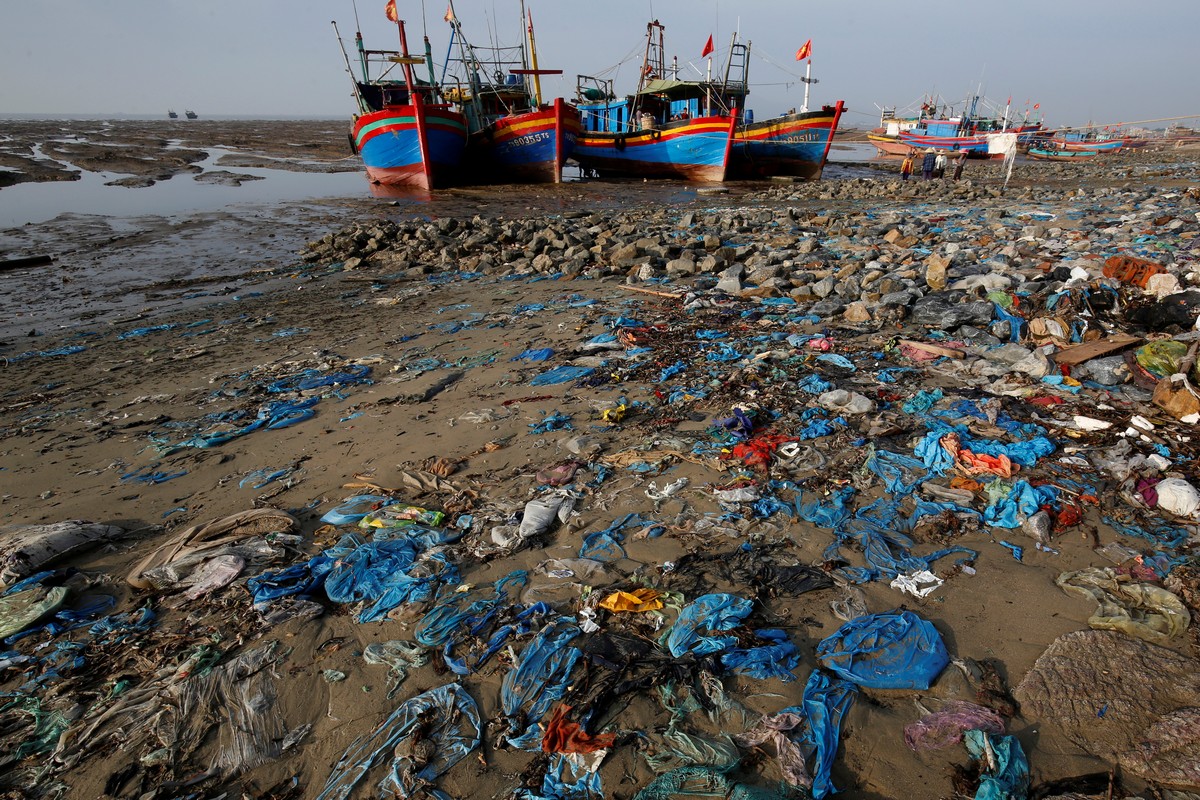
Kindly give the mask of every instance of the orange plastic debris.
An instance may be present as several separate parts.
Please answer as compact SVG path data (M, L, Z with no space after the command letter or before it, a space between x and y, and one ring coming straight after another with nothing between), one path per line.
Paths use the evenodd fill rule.
M613 612L643 612L661 609L665 604L659 599L660 593L655 590L647 588L638 588L631 592L619 591L613 592L598 603L600 607Z
M1165 272L1165 268L1158 263L1130 255L1119 254L1108 258L1103 269L1103 276L1113 278L1124 284L1137 286L1145 288L1150 277Z

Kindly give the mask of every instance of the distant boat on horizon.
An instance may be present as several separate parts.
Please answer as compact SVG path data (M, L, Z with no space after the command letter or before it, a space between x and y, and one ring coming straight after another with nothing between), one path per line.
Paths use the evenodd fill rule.
M187 119L192 120L197 119L198 115L194 111L190 110L185 110L185 115Z
M173 110L169 109L168 112L168 117L171 119L176 119L178 118L178 114Z

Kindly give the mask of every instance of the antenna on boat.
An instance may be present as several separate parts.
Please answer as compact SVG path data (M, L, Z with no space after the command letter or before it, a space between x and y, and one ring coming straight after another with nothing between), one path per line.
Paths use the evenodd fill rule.
M342 39L335 19L331 22L340 48L344 58L347 73L351 78L356 98L359 103L360 111L366 111L366 105L358 81L354 78L354 74ZM360 46L361 44L361 33L358 34Z

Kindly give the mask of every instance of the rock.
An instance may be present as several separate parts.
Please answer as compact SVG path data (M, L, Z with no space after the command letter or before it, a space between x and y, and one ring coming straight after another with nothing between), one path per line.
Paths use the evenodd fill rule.
M855 302L848 305L843 313L844 320L851 323L861 323L868 322L872 319L870 309L862 302Z
M832 294L836 286L836 282L832 276L828 276L812 284L811 289L814 294L821 298L825 298Z
M926 269L925 280L930 289L934 291L940 291L944 289L946 285L946 271L949 264L949 259L935 254L929 257L926 261Z
M916 301L912 306L911 319L914 324L929 326L941 330L950 331L964 324L976 326L986 325L991 322L994 309L992 303L985 301L965 302L954 302L941 295L929 295Z

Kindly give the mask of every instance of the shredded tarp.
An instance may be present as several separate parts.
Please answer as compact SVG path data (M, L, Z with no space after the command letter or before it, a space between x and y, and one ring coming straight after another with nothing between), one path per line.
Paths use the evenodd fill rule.
M727 631L737 627L752 610L752 601L733 595L717 593L700 596L684 607L675 623L669 630L665 638L666 645L671 654L677 658L688 652L703 655L724 651L736 644L736 638L729 636L723 637L705 636L699 633L700 628L710 631Z
M68 591L65 587L52 587L33 586L0 597L0 640L19 632L60 607L66 598Z
M972 758L981 761L983 766L980 785L974 796L975 800L1012 800L1027 797L1030 781L1029 764L1017 737L1007 735L995 736L980 730L970 730L965 735L965 743Z
M374 642L366 646L363 650L364 661L369 664L383 664L388 666L389 690L387 699L392 699L401 684L407 677L409 671L425 665L428 661L428 654L425 649L415 644L401 640L393 640L382 642Z
M446 684L405 701L375 731L353 742L334 767L324 789L316 800L346 800L371 769L384 760L391 759L387 772L377 785L379 794L408 798L444 773L478 747L481 733L479 712L475 700L459 684ZM432 743L432 756L425 746L415 747L428 741Z
M162 588L162 581L157 577L166 570L197 564L205 558L221 554L222 548L271 533L289 533L299 527L299 523L291 514L271 508L244 511L213 521L188 527L157 548L137 564L127 576L127 581L138 589Z
M1004 718L991 709L967 701L957 700L948 700L941 710L928 714L917 721L906 726L904 730L904 739L907 746L914 751L940 749L961 742L967 730L980 730L992 734L1003 735L1006 729Z
M1153 584L1118 579L1116 572L1110 568L1087 568L1083 570L1062 573L1055 582L1065 591L1093 599L1099 605L1088 621L1089 626L1095 629L1113 630L1160 645L1169 645L1186 631L1191 620L1188 608L1178 596Z
M684 766L707 766L726 772L735 767L742 758L737 748L727 735L708 737L690 734L678 729L673 721L664 732L639 733L642 743L641 751L651 769L660 774Z
M815 751L812 788L813 797L818 800L838 790L832 784L831 773L840 737L841 721L854 701L858 690L853 683L831 678L819 670L813 670L806 685L802 701L802 707L808 723L804 741Z
M513 745L527 749L540 749L542 732L537 724L554 703L562 699L567 689L571 672L581 653L570 642L581 633L573 618L564 616L550 620L521 653L515 667L505 675L501 688L501 704L503 712L509 723L508 739Z
M590 753L610 747L615 743L615 733L591 734L586 731L581 724L572 720L568 716L572 707L565 704L559 704L546 722L542 742L542 750L546 752L565 753Z
M909 611L899 611L863 616L845 623L836 632L819 643L816 653L819 664L845 679L863 687L881 689L928 689L950 660L941 637L932 624Z
M736 782L725 773L709 767L682 767L661 775L635 795L633 800L782 800L783 795L777 792Z
M69 520L57 523L34 525L7 525L0 528L0 590L10 585L60 558L121 536L125 532L123 528L81 520Z

